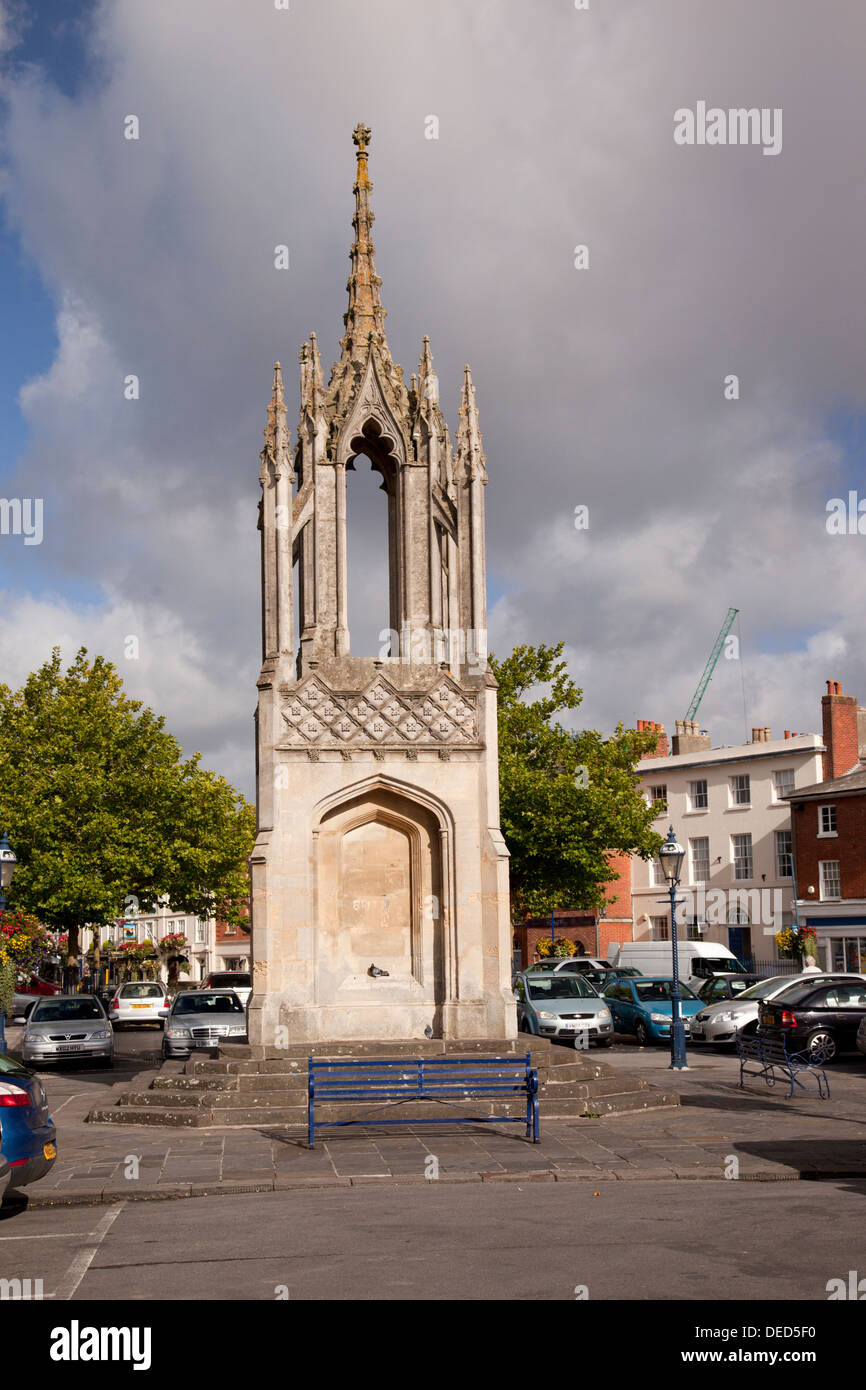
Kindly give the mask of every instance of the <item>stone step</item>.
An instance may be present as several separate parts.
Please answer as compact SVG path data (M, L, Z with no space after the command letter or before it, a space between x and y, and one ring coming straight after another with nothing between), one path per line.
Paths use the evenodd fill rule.
M125 1092L117 1099L117 1105L121 1107L142 1108L140 1107L157 1108L195 1109L211 1105L210 1097L206 1094L149 1090L142 1092Z
M146 1107L136 1108L120 1105L109 1108L92 1110L87 1117L87 1122L130 1125L142 1125L189 1128L206 1126L213 1123L210 1110L192 1108L184 1109L171 1109L159 1107Z
M232 1127L237 1126L258 1126L264 1124L271 1126L300 1126L306 1128L307 1120L307 1107L305 1102L302 1106L286 1106L243 1109L239 1108L231 1109L215 1108L209 1112L210 1117L207 1123L214 1126Z

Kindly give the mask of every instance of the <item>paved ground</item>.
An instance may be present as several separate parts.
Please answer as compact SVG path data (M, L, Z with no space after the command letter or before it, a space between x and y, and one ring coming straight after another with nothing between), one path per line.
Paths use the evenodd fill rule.
M136 1200L292 1188L368 1186L392 1181L423 1186L431 1183L586 1182L681 1179L754 1180L849 1177L866 1179L866 1065L858 1055L831 1068L832 1099L824 1103L814 1094L788 1101L781 1086L772 1092L759 1079L738 1090L736 1059L726 1054L690 1052L691 1070L672 1074L663 1050L619 1044L604 1057L682 1094L682 1108L612 1118L543 1122L541 1144L527 1145L520 1126L429 1126L411 1130L346 1128L329 1134L310 1152L301 1133L281 1127L182 1130L85 1124L86 1113L113 1090L145 1089L158 1064L159 1033L143 1030L118 1035L118 1064L114 1072L46 1071L42 1074L58 1130L58 1160L49 1176L26 1189L29 1206Z
M0 1278L41 1279L44 1300L89 1301L93 1310L117 1298L136 1301L209 1300L370 1300L703 1300L708 1312L668 1318L663 1342L658 1342L659 1325L640 1328L656 1351L703 1318L738 1318L719 1300L746 1299L752 1303L745 1321L815 1323L830 1279L848 1279L848 1270L864 1270L862 1239L865 1185L720 1183L709 1193L705 1186L668 1180L656 1183L427 1185L270 1193L193 1201L32 1210L0 1217ZM589 1310L568 1323L571 1329L593 1329L594 1339L616 1329ZM784 1312L769 1314L763 1300L785 1300ZM791 1233L796 1231L796 1259L789 1258ZM789 1300L814 1301L813 1311Z

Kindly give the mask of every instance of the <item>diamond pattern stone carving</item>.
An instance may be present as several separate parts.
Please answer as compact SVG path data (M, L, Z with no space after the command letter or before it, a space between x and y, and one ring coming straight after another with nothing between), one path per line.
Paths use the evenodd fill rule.
M285 742L290 745L340 748L383 745L401 747L478 745L476 697L464 694L448 680L440 679L432 690L425 692L397 692L379 675L364 692L342 695L327 688L319 677L313 677L284 701L281 712L285 727Z

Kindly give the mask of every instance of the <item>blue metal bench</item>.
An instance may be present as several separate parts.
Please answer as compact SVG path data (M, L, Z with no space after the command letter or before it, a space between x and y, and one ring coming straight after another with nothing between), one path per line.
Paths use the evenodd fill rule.
M827 1099L830 1095L830 1089L823 1064L826 1059L821 1052L788 1053L785 1039L775 1040L756 1035L737 1038L737 1047L740 1063L740 1087L744 1086L743 1075L756 1075L762 1077L769 1086L777 1084L777 1069L790 1084L789 1098L793 1097L795 1084L806 1092L806 1086L799 1078L802 1073L812 1074L816 1080L820 1098ZM754 1069L748 1069L750 1063L755 1063Z
M314 1148L316 1129L358 1124L511 1123L526 1123L526 1138L539 1143L538 1072L531 1067L529 1051L522 1057L491 1058L487 1056L373 1060L319 1060L309 1057L308 1094L308 1147ZM518 1095L526 1098L525 1116L449 1114L445 1117L384 1119L380 1109L405 1102L462 1100L489 1097L513 1098ZM384 1102L366 1118L324 1121L315 1119L315 1103L334 1102Z

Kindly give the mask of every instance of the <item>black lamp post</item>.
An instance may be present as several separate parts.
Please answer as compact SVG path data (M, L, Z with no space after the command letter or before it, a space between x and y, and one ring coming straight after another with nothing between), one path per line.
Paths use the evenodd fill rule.
M678 959L676 909L677 902L676 891L679 884L682 865L685 852L683 846L678 843L672 824L667 837L659 851L659 857L668 887L670 903L673 976L671 1039L671 1069L681 1070L689 1068L686 1057L685 1033L681 1011L681 997L678 970Z
M10 886L12 877L18 862L17 857L10 845L6 834L4 833L0 842L0 911L5 911L7 906L6 889ZM5 1051L5 1006L0 1009L0 1051Z

